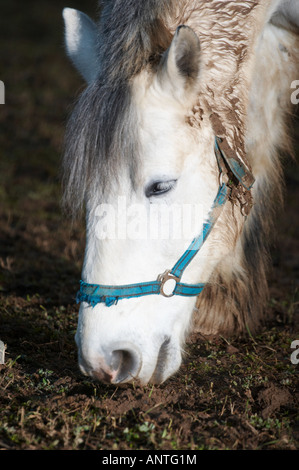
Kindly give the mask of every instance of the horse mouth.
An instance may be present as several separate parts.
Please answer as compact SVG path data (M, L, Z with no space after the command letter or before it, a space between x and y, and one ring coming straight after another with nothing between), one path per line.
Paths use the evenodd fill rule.
M160 385L172 374L168 371L174 371L172 366L178 365L178 361L173 359L177 356L178 358L177 349L171 346L171 338L167 336L162 343L156 357L156 363L152 366L153 373L147 368L142 358L141 352L137 349L126 343L119 343L117 348L113 350L109 357L112 357L108 364L100 357L92 364L84 359L79 351L79 364L82 373L91 377L103 383L119 386L119 385L133 383L143 386L149 384Z

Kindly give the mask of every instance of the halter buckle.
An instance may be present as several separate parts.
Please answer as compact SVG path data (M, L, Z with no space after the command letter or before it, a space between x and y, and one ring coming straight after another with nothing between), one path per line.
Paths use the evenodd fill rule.
M160 290L160 294L168 298L173 296L177 284L180 280L177 276L173 275L170 270L167 270L163 273L158 275L157 281L161 283Z

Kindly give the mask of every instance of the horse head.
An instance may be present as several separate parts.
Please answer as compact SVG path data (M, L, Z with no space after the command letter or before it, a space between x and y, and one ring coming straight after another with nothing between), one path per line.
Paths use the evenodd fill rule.
M83 13L68 8L64 10L66 47L69 57L87 82L87 87L79 98L67 127L64 163L66 205L75 213L84 205L86 209L86 246L81 285L78 297L80 308L76 337L81 371L106 383L121 383L137 380L141 383L161 383L180 368L186 336L192 327L194 308L203 288L207 299L213 273L220 267L232 284L237 277L245 286L244 245L241 236L249 212L235 207L235 199L246 199L251 209L251 189L254 179L246 162L216 135L211 114L203 95L199 107L198 97L211 67L201 49L201 42L192 28L187 26L166 27L169 1L135 5L132 15L124 2L106 2L98 25ZM207 93L216 97L217 87L212 91L205 82ZM238 316L231 308L231 323ZM122 6L125 11L117 11L117 5ZM224 61L225 74L230 69ZM234 308L241 308L237 298ZM218 323L227 321L224 315ZM196 107L196 126L193 118Z

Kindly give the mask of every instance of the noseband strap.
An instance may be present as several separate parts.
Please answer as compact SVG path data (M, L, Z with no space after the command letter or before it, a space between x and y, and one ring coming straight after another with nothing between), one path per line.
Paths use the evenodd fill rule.
M107 306L115 305L120 299L127 299L156 294L166 297L171 297L175 295L188 297L193 296L198 296L204 288L205 283L190 284L182 283L181 278L184 271L203 245L214 226L220 215L224 205L230 195L231 189L226 182L221 182L207 219L203 226L201 233L196 237L192 241L187 249L172 268L159 275L155 281L124 285L105 285L91 284L80 280L80 289L77 294L77 303L81 302L85 302L89 304L93 307L99 303L103 303ZM227 167L228 163L225 158L225 154L221 150L220 146L221 140L216 137L215 142L215 154L217 159L220 175L220 182L227 171ZM236 178L242 183L244 176L242 167L242 176Z

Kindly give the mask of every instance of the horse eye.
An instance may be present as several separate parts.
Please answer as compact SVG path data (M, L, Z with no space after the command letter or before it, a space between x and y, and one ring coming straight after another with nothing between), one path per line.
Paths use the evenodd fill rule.
M173 189L176 183L176 180L171 180L169 181L157 181L153 183L152 183L146 188L145 193L146 197L149 198L155 196L159 196L168 192L172 189Z

